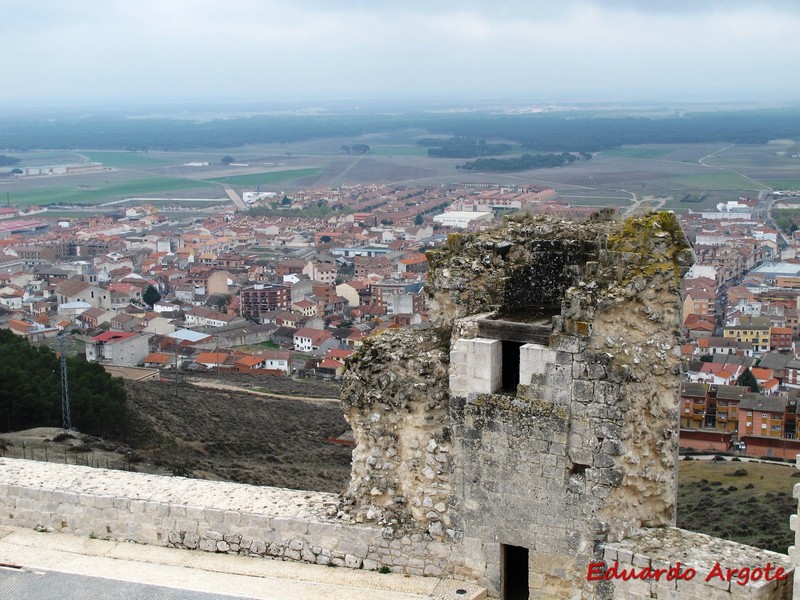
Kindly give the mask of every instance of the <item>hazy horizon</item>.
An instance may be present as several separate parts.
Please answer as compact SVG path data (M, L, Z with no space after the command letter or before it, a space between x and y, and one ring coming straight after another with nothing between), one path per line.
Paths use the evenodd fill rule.
M800 50L800 4L790 0L762 3L733 0L690 1L572 0L561 2L499 0L490 4L476 1L407 2L384 7L362 0L345 3L232 0L223 5L205 0L72 2L38 1L5 6L0 31L8 57L0 93L0 108L9 111L46 107L223 104L406 103L459 106L472 102L538 105L581 103L800 103L800 81L794 74Z

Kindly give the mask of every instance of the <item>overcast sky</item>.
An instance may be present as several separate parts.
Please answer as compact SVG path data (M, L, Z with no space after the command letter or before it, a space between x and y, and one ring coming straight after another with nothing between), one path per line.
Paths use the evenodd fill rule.
M800 2L796 0L588 0L584 1L496 0L273 0L0 0L0 45L4 56L0 87L0 109L33 105L118 104L124 103L264 101L389 98L458 100L512 98L525 101L754 100L800 100Z

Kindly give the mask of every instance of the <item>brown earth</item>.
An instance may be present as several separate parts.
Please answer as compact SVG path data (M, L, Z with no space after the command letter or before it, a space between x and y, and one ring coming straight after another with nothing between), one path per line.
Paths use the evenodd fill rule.
M349 430L338 402L270 397L243 389L239 391L214 389L181 382L176 397L174 384L167 382L127 382L129 422L124 434L113 441L81 435L58 442L56 435L62 430L42 429L2 435L0 450L5 456L116 468L254 484L339 493L345 489L350 475L351 448L327 441ZM338 397L338 386L326 382L296 381L284 378L230 380L226 377L217 380L226 384L258 386L260 390L267 388L277 394L328 397Z

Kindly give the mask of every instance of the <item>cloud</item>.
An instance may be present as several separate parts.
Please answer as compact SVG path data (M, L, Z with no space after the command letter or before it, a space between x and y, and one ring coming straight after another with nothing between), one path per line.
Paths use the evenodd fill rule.
M182 100L261 100L295 98L418 96L422 97L527 95L531 97L606 97L635 93L739 97L778 93L800 97L800 84L790 77L800 49L800 3L786 2L603 0L564 2L524 1L410 1L383 6L368 0L337 2L310 0L302 2L247 0L172 0L39 2L6 6L0 28L5 47L14 49L13 62L6 70L0 100L4 104Z

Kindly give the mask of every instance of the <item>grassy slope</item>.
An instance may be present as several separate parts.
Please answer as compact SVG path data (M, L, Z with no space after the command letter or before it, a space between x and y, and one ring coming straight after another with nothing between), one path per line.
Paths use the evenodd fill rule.
M694 460L680 462L680 479L677 523L679 527L779 552L786 553L788 546L794 543L794 534L789 528L789 516L797 511L797 501L792 496L792 488L800 479L792 476L796 471L790 466L743 462L723 462ZM745 475L733 475L739 470L745 470Z

